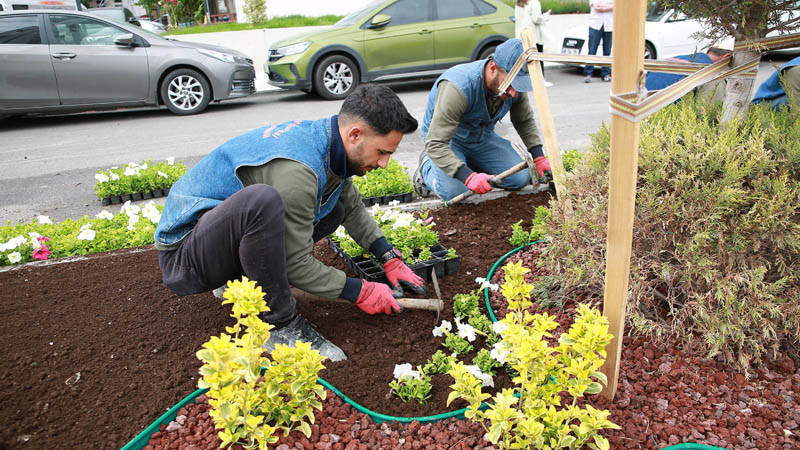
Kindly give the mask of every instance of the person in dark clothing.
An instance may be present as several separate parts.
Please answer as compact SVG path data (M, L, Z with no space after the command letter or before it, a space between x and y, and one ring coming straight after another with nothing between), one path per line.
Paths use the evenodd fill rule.
M297 311L290 285L326 298L345 298L370 315L401 310L389 286L346 276L343 272L323 264L311 255L313 244L336 230L341 223L359 244L381 259L388 279L396 287L395 295L405 287L418 294L427 293L424 281L410 270L396 250L390 246L374 219L367 211L351 178L379 167L385 168L404 135L415 131L418 125L397 96L386 86L366 84L361 86L346 98L338 115L314 121L293 121L262 127L229 140L198 162L171 189L155 234L155 242L165 285L179 296L210 291L244 275L264 289L269 310L261 318L275 326L265 347L269 352L278 344L294 345L295 339L308 342L323 355L334 361L346 359L345 352L316 332Z

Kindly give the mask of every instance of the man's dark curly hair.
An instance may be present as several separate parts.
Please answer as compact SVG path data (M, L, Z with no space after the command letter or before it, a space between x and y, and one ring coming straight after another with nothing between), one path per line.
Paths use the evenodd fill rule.
M417 120L410 114L400 99L389 87L379 84L362 84L345 99L339 113L339 122L345 124L358 120L363 120L377 133L383 135L387 134L393 130L397 130L404 134L408 134L416 131L418 124Z

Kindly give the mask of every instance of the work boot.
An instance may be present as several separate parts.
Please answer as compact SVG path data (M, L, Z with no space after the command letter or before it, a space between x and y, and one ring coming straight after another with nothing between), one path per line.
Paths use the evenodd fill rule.
M224 285L212 290L212 294L217 298L222 299L225 291L228 285Z
M430 196L431 193L424 181L422 174L422 166L424 161L426 157L422 156L419 160L418 165L413 176L413 180L414 190L417 195L422 198Z
M290 347L294 347L297 340L310 343L312 349L317 350L324 357L328 358L334 362L346 360L347 358L344 352L338 347L326 339L318 332L298 313L294 319L284 326L278 329L270 330L270 337L263 347L269 352L273 351L277 344L284 344Z

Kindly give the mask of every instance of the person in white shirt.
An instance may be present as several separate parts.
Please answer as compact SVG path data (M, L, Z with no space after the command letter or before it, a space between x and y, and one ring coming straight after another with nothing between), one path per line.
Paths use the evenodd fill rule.
M601 40L603 45L603 56L610 56L612 47L613 15L613 0L590 0L589 30L588 51L589 55L595 55ZM589 84L592 80L592 75L594 68L591 64L584 67L584 82ZM601 74L603 81L611 81L610 67L602 67Z
M543 14L541 10L541 3L537 0L516 0L515 13L515 37L521 38L521 30L527 28L532 29L538 52L543 52L544 34L544 28L550 17L550 10ZM545 80L545 86L549 88L553 84ZM542 69L542 73L544 76L544 68L543 61L540 61Z

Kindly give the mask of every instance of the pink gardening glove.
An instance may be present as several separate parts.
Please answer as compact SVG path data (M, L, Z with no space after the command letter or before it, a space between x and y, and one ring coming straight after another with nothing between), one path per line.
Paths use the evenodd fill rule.
M540 176L545 176L545 172L549 172L552 173L552 171L549 160L545 156L541 156L534 159L534 163L536 167L537 171Z
M492 186L489 184L489 180L494 177L490 175L483 173L474 172L466 178L465 184L468 188L478 194L484 194L492 190Z
M427 289L424 280L410 269L399 257L395 257L383 264L387 279L396 288L400 286L411 290L416 294L420 295L427 294ZM395 248L395 252L399 255L399 251Z
M362 279L362 288L358 298L354 304L368 314L376 314L380 313L387 314L391 314L394 310L398 312L402 312L402 309L393 296L392 291L386 284L366 281Z

